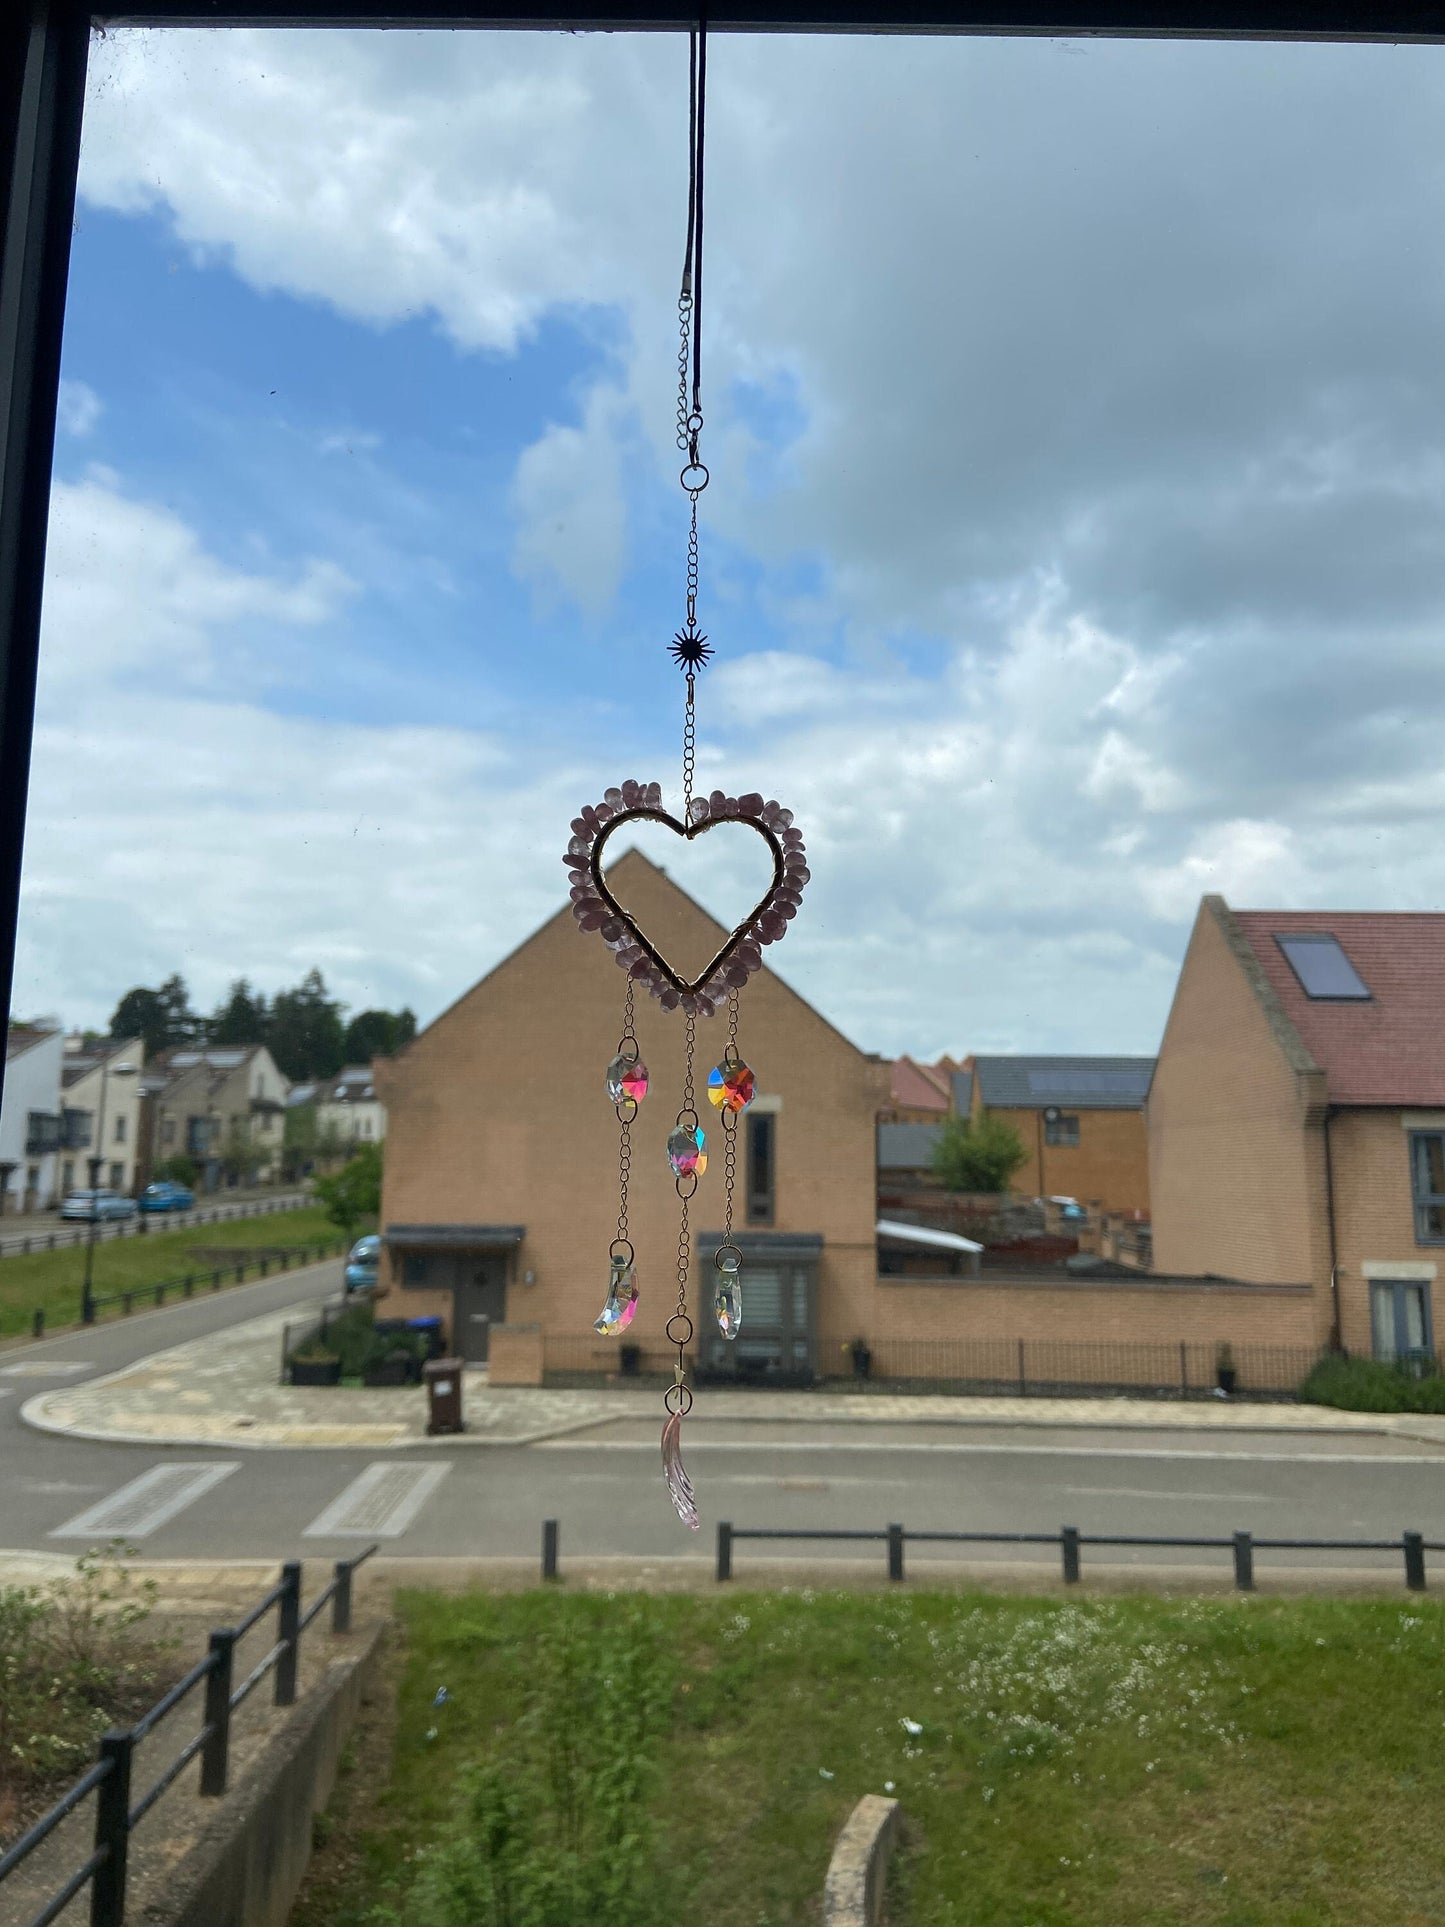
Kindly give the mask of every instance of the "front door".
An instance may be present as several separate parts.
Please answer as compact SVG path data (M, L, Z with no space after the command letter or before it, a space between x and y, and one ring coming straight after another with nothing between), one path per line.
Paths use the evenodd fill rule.
M453 1326L454 1344L461 1357L469 1362L482 1363L488 1359L491 1326L505 1321L506 1279L506 1258L496 1254L468 1254L456 1258Z

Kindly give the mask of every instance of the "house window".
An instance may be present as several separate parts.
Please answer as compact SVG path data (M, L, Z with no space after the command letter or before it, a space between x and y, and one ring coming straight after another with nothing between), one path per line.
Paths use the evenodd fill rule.
M1067 1114L1057 1111L1045 1114L1045 1143L1049 1146L1078 1146L1080 1139L1080 1122L1078 1114Z
M1291 934L1276 933L1275 939L1306 995L1312 1000L1343 1001L1365 1001L1371 999L1371 993L1336 938L1328 933Z
M402 1281L404 1288L425 1288L432 1282L430 1261L427 1256L409 1254L404 1257L402 1267Z
M1411 1134L1411 1159L1416 1241L1420 1243L1445 1243L1445 1132L1421 1132Z
M62 1180L62 1192L69 1193L74 1187L74 1160L68 1159L63 1163Z
M114 1142L118 1144L125 1144L127 1137L127 1119L123 1114L115 1118Z
M774 1222L776 1185L775 1158L776 1116L771 1113L747 1115L745 1162L747 1223L767 1225Z
M1372 1351L1377 1359L1413 1363L1424 1362L1433 1356L1433 1333L1428 1282L1413 1280L1374 1280L1371 1285Z

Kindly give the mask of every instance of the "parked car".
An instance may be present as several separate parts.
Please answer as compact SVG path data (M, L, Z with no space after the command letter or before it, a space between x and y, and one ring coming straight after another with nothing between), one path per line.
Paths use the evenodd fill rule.
M345 1269L345 1283L347 1292L375 1287L379 1278L380 1236L372 1234L362 1238L352 1247Z
M194 1193L184 1185L171 1181L158 1181L147 1186L140 1199L140 1209L147 1212L160 1212L190 1210L195 1204Z
M128 1219L136 1214L137 1208L135 1201L117 1192L105 1189L91 1190L74 1191L67 1195L61 1206L60 1215L63 1219L77 1219L85 1221L100 1221Z

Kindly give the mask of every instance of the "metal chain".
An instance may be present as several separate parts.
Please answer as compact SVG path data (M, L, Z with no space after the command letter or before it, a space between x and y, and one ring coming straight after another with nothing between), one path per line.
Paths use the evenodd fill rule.
M620 1126L619 1153L619 1206L616 1241L630 1244L628 1237L628 1217L631 1162L631 1126L637 1112L636 1099L626 1097L615 1106ZM622 1032L616 1055L629 1055L635 1063L640 1053L633 1030L635 985L629 977L625 993Z
M680 334L679 367L679 389L677 413L677 448L687 454L690 450L688 426L689 407L688 400L688 372L690 352L690 333L693 302L689 286L685 284L679 298L678 311Z
M696 728L695 723L695 677L690 672L687 678L683 741L683 763L684 823L690 823L692 814L693 790L695 775Z
M687 1288L690 1269L690 1200L697 1187L697 1173L689 1172L674 1179L680 1205L677 1269L678 1291L676 1307L666 1326L666 1337L676 1348L673 1385L664 1396L665 1410L686 1412L691 1406L691 1395L685 1385L686 1347L692 1338L694 1328L687 1311ZM686 1018L684 1104L678 1115L678 1126L682 1125L684 1118L691 1118L693 1130L697 1128L698 1120L693 1104L696 1019L690 1012Z
M737 1114L725 1108L720 1115L724 1136L724 1245L730 1244L732 1237L737 1158ZM724 1061L738 1062L737 1039L739 1015L737 990L731 989L728 998L728 1036Z

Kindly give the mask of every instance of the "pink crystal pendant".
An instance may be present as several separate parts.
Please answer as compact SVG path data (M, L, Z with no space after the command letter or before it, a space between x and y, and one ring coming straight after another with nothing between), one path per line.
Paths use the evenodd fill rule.
M669 1164L676 1177L701 1176L707 1168L707 1157L705 1149L705 1135L700 1125L693 1129L679 1124L669 1135L666 1148Z
M753 1071L739 1059L732 1057L715 1066L709 1074L707 1086L709 1100L717 1110L737 1115L744 1111L753 1100L755 1093L755 1077Z
M630 1100L634 1105L639 1104L646 1094L649 1082L647 1067L640 1058L618 1055L609 1065L606 1076L606 1086L609 1099L615 1104Z

